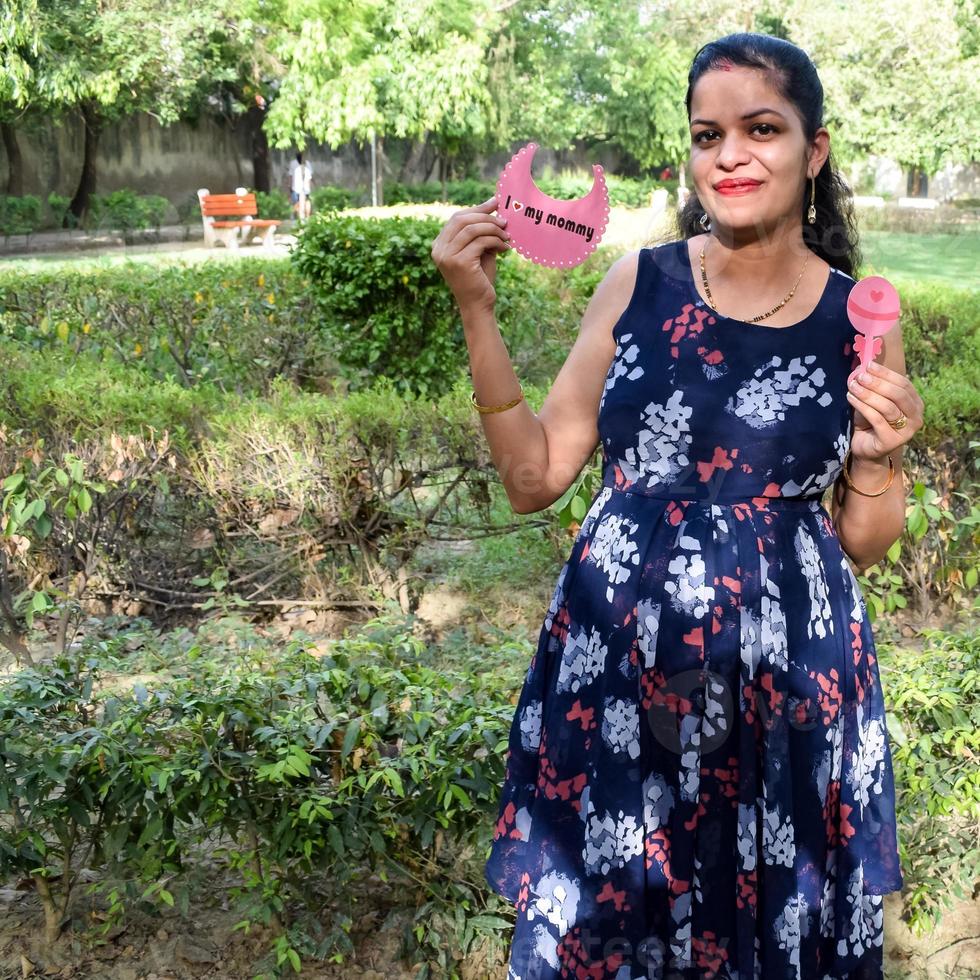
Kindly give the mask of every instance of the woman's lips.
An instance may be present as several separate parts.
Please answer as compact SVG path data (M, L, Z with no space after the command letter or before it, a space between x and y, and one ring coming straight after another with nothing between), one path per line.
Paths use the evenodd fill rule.
M717 187L715 191L726 196L736 196L746 194L756 190L762 185L758 183L747 183L738 185Z

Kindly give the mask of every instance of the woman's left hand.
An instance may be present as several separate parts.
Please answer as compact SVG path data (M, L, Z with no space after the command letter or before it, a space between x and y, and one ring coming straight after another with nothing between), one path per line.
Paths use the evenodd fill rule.
M849 382L847 396L855 411L851 445L852 457L879 461L897 448L908 442L923 425L924 403L915 388L906 376L873 360L865 382L859 380L860 371L856 371ZM889 424L905 415L908 423L898 430Z

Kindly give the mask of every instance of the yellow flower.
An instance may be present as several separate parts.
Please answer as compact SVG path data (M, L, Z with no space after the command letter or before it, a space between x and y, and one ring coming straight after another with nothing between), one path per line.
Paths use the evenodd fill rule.
M402 283L407 285L409 281L409 277L407 275L403 275L402 278Z
M197 291L194 296L195 303L203 303L203 296L201 292Z
M134 347L134 354L139 357L143 351L142 345L137 342Z
M86 334L90 333L91 329L91 324L87 322L82 325L82 332Z
M258 284L260 288L264 287L265 281L264 272L258 276Z
M266 297L267 302L274 305L275 301L275 296L274 292L269 292Z

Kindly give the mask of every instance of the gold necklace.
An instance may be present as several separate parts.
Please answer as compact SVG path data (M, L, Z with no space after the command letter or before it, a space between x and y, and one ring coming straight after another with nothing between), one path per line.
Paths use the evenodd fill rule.
M777 311L789 301L793 296L805 271L810 252L807 248L807 255L804 261L803 268L794 286L786 297L776 306L765 313L752 318L745 322L757 322L770 316ZM711 295L705 270L704 258L706 245L701 248L700 257L699 256L701 276L708 302L712 309L718 312Z

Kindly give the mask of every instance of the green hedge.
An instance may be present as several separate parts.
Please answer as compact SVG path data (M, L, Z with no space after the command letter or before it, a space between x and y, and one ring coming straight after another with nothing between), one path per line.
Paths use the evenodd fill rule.
M441 223L434 219L362 219L321 212L307 224L292 262L261 258L158 268L143 263L90 271L65 268L28 275L13 269L0 270L0 337L23 351L61 350L130 365L140 374L186 387L207 382L224 391L264 393L275 378L286 378L305 390L327 389L338 372L354 387L368 387L376 377L387 376L401 391L437 395L468 376L468 361L456 306L429 253ZM949 439L962 450L980 422L980 324L975 291L903 282L902 328L908 372L926 402L925 425L915 444L935 447ZM592 291L620 250L603 248L573 270L555 270L536 267L511 251L498 258L498 320L516 370L525 383L549 386L574 342L580 319Z
M925 427L915 438L917 444L936 445L947 438L962 448L971 432L975 436L980 425L980 306L977 292L940 285L901 281L902 307L901 326L907 370L925 403Z
M471 179L447 182L444 192L441 182L407 184L390 181L385 183L383 191L385 204L447 202L463 206L472 206L494 195L496 191L496 180ZM677 179L662 181L653 178L627 178L606 174L605 179L611 205L635 208L649 207L652 192L661 187L668 189L671 200L676 200ZM552 177L544 177L535 180L536 186L544 193L559 199L583 197L592 187L592 177L587 175L573 176L563 175Z
M310 283L320 313L319 324L337 352L344 375L354 387L365 387L377 376L386 376L405 392L435 394L447 388L466 369L466 350L457 305L429 253L442 223L435 219L399 218L379 220L336 216L329 212L314 215L305 226L292 256L299 271Z
M313 385L333 371L319 331L310 323L312 308L305 282L285 260L250 258L234 263L201 263L160 267L142 263L105 269L78 271L68 269L32 274L0 271L0 336L24 350L60 350L134 366L152 378L188 387L205 381L225 391L262 391L274 377L287 377L302 385Z
M93 194L90 199L89 210L84 223L88 230L114 230L120 232L128 239L136 232L152 228L158 231L170 210L171 205L167 198L157 195L140 195L129 189L122 189L106 194Z
M37 196L29 195L20 197L0 195L0 232L6 240L15 235L21 235L28 236L40 229L42 222L42 214L41 201Z

